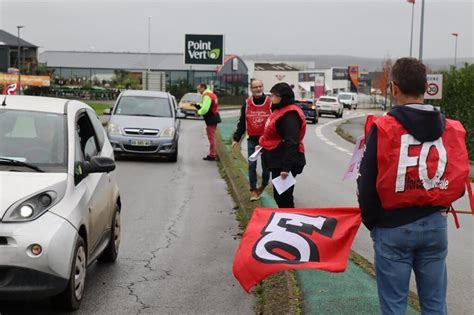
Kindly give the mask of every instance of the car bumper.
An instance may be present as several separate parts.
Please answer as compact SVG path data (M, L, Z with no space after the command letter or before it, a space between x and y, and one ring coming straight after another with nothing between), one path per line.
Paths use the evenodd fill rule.
M165 137L136 137L120 135L114 135L109 137L110 142L115 153L123 154L144 155L170 155L176 152L178 141L178 135L173 138ZM140 146L132 145L131 142L133 140L139 140L150 141L150 145L146 146Z
M54 295L63 291L69 279L72 258L74 250L74 246L78 232L68 221L48 211L39 218L31 222L15 223L0 223L0 236L2 240L0 247L0 298L8 298L12 297L27 298L43 297ZM43 250L39 256L35 256L29 251L33 244L40 244Z
M316 115L316 110L304 110L304 112L306 119L310 120L314 120L316 118L317 114Z

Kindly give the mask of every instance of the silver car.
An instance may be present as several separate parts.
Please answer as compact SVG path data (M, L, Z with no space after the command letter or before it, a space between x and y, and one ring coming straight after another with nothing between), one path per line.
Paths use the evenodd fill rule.
M120 242L120 196L114 173L115 165L112 148L104 130L94 111L87 105L78 101L28 96L0 96L0 299L37 298L50 297L65 309L72 310L79 308L84 292L87 266L96 260L100 262L114 262L118 254Z
M117 157L124 154L155 156L162 156L167 157L169 161L176 162L178 158L178 147L180 122L178 118L185 117L182 113L178 112L175 98L170 94L165 92L143 91L128 90L121 93L112 109L104 112L105 115L111 115L108 124L108 135L114 151Z

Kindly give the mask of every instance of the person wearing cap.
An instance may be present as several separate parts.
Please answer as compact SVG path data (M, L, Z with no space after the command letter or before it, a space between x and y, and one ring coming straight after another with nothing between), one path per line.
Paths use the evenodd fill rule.
M304 146L303 141L306 130L306 119L304 113L299 106L295 105L294 94L291 87L286 83L278 83L272 87L270 91L272 99L272 112L266 123L263 135L260 139L259 144L262 148L262 157L265 164L271 172L273 178L281 177L282 179L286 179L290 172L294 176L301 174L306 163ZM294 199L293 195L294 189L294 185L279 195L274 186L274 199L280 208L294 208Z

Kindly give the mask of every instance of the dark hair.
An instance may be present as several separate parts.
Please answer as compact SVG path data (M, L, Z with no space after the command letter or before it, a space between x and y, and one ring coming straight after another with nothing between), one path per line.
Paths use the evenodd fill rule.
M273 86L270 91L270 93L271 93L278 96L282 98L282 102L280 104L284 105L294 103L294 93L291 87L287 83L281 82L283 83L278 83Z
M414 58L401 58L396 61L391 70L391 78L395 85L397 85L403 94L411 96L417 97L424 94L426 86L427 81L426 76L426 68L424 64L418 60Z
M206 89L207 89L207 85L204 83L199 83L198 86L199 87Z

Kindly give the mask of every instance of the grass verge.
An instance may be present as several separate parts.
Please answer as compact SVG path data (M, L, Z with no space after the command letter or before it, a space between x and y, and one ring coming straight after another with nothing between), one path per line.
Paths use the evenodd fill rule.
M247 164L245 159L240 152L240 150L229 150L230 140L224 140L219 131L216 133L217 141L217 152L219 156L219 171L222 177L226 180L231 194L236 204L235 208L238 221L243 232L246 227L254 208L263 206L260 201L250 202L250 193L248 181L241 169L247 169ZM257 302L255 309L256 314L301 314L301 301L300 292L297 283L295 272L282 272L272 275L260 283L254 290Z
M347 141L352 143L355 144L356 140L353 136L345 132L341 126L350 122L346 121L345 122L339 125L336 129L336 133L341 137Z
M108 104L99 103L91 102L86 102L88 105L92 107L99 116L103 113L104 110L108 108L112 108L113 107L113 103L112 105Z

